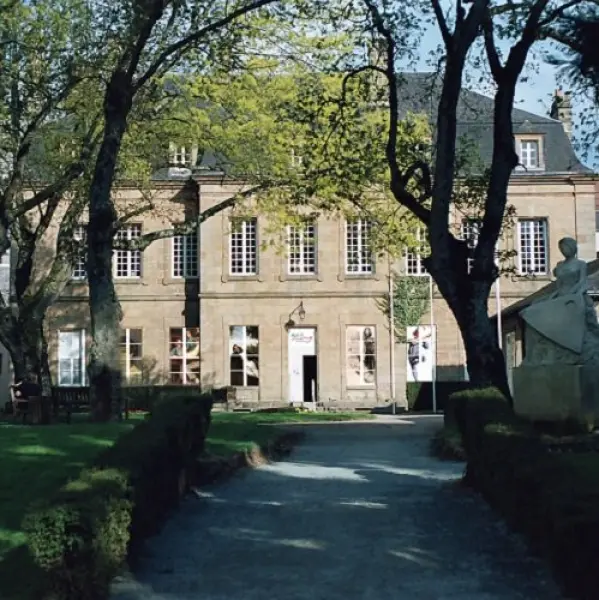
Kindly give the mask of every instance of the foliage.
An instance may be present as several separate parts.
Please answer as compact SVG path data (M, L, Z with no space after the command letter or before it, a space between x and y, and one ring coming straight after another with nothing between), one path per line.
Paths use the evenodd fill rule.
M422 318L429 308L430 304L430 292L429 287L430 283L428 277L408 276L402 276L394 279L393 301L394 313L395 339L400 342L407 342L407 327L420 324ZM385 299L384 313L388 315L390 311L388 299Z
M599 496L599 454L586 452L573 454L569 453L550 452L532 426L516 417L501 394L492 389L457 393L452 400L456 406L457 421L468 459L467 479L512 526L526 535L534 547L547 558L568 597L590 600L595 597L599 579L599 515L597 511Z
M0 488L5 491L0 497L0 595L4 598L40 598L35 586L38 578L32 565L31 556L25 551L26 536L22 527L23 516L40 500L51 501L65 481L76 476L86 466L90 465L97 454L110 445L120 436L133 428L136 421L114 422L102 425L75 420L70 425L56 424L37 427L0 424L0 452L3 457L3 467L0 473Z
M462 444L461 436L457 427L444 426L436 432L431 441L431 451L432 455L443 460L460 461L464 461L466 458Z
M174 508L187 488L187 477L195 459L202 451L210 420L211 398L198 395L194 398L184 397L156 403L149 417L95 459L94 469L83 471L77 479L70 482L48 503L32 513L25 522L31 550L37 565L44 571L49 587L57 598L105 598L110 582L128 557L134 555L143 540L155 532L169 511Z

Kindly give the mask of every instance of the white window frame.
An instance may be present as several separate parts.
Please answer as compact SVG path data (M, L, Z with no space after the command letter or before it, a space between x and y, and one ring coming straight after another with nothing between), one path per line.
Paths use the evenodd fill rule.
M378 360L377 351L377 328L373 325L347 325L345 335L345 368L348 369L348 360L350 356L354 356L359 359L360 371L359 373L360 383L356 385L361 388L376 388ZM359 344L360 354L349 353L349 337L348 333L350 328L359 328ZM364 334L366 329L371 329L374 333L374 343L375 345L373 354L365 354ZM374 380L371 382L365 382L365 374L367 370L365 367L365 356L374 356Z
M246 219L233 219L230 224L231 228L229 236L229 275L235 277L241 277L254 276L258 274L258 222L256 217ZM241 268L234 263L241 261ZM236 231L236 227L240 227L240 231ZM235 243L239 241L239 246Z
M521 276L536 275L542 276L547 275L549 271L548 248L548 223L546 218L524 218L518 220L517 226L518 246L518 261L517 259L518 272ZM531 255L530 260L532 268L524 269L523 255L525 254L523 245L525 235L530 239L530 245L526 253ZM535 248L535 236L541 233L542 239L542 248ZM535 256L536 252L540 256Z
M131 334L131 330L137 330L141 332L141 343L138 344L136 343L133 345L141 347L141 353L143 358L143 350L144 340L143 329L139 327L133 327L131 328L125 328L121 330L125 335L125 344L119 343L120 347L124 346L126 359L125 364L125 377L127 382L129 382L131 377L131 358L130 354L131 340L130 342Z
M117 250L113 251L113 271L115 279L140 279L142 275L142 254L141 250ZM142 225L139 223L132 223L125 226L117 232L116 239L134 240L142 235ZM119 258L124 256L126 267L126 274L119 274Z
M350 276L371 275L374 273L375 265L373 253L370 246L372 227L372 222L367 219L358 218L351 220L346 220L345 225L345 273Z
M187 330L196 330L198 333L198 347L201 342L201 334L200 327L170 327L168 330L168 380L170 385L180 385L184 386L199 385L199 382L192 381L188 381L188 374L193 372L187 369L189 361L197 361L201 366L201 350L199 353L197 359L195 356L191 357L187 355L187 350L186 346L187 342ZM175 356L170 354L172 344L171 331L179 329L182 331L182 340L181 344L182 354L179 356ZM182 368L181 374L183 378L183 383L179 384L175 384L171 382L171 377L173 373L171 370L171 361L174 359L181 362ZM198 378L202 375L198 372Z
M405 271L407 276L428 276L428 273L423 263L422 254L420 250L408 249L405 254ZM423 236L422 229L418 228L416 232L416 240L421 243Z
M87 278L86 261L85 251L83 254L79 253L74 258L72 270L71 279L75 281L82 281ZM81 242L85 242L86 238L86 230L84 225L77 225L73 231L73 237L75 241Z
M8 248L5 253L1 256L0 257L0 267L9 268L10 268L11 264L11 251L12 247L10 235L11 234L7 233L7 238L9 242L9 244Z
M192 158L192 148L189 148L183 145L179 146L180 145L171 144L171 161L173 165L179 167L188 168L191 166Z
M86 329L73 329L71 330L58 330L58 368L57 379L59 387L82 387L87 385L86 366ZM73 359L62 359L60 355L60 339L62 334L68 334L70 335L79 333L80 355L79 359L81 362L81 380L76 384L73 379ZM70 360L71 382L69 383L63 383L61 379L61 361Z
M197 231L189 234L174 236L172 239L172 260L171 269L172 277L177 279L188 278L198 278L198 240Z
M307 221L299 226L287 225L287 273L292 276L313 275L317 273L317 225L312 221Z
M231 346L231 328L236 327L243 328L243 337L242 344L244 349L247 349L248 343L247 345L248 334L247 329L250 327L254 327L257 329L258 341L257 345L258 349L258 353L249 355L245 354L245 361L256 355L258 362L258 385L248 385L248 377L249 377L247 365L244 365L243 374L243 385L239 386L239 385L234 386L232 383L232 372L230 364L231 355L229 355L229 384L233 387L237 387L241 388L245 387L251 389L257 389L261 386L260 367L261 354L260 345L260 326L256 325L231 325L229 328L229 336L228 345ZM235 372L240 372L242 371L235 370Z
M520 165L520 168L528 171L535 171L542 170L542 159L541 155L542 149L542 144L540 138L529 138L527 137L518 139L518 153ZM533 155L528 146L533 144L536 145L536 164L531 164L531 159Z

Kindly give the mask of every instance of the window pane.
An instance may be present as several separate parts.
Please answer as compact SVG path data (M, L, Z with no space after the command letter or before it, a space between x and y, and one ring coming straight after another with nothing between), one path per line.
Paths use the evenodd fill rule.
M259 386L259 349L258 326L231 326L229 343L230 349L230 369L231 385L244 386Z
M374 326L348 326L346 330L346 378L348 387L355 386L374 385L376 377L376 330Z

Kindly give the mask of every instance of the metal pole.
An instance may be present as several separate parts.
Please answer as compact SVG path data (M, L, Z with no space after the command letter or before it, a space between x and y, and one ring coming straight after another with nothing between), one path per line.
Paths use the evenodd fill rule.
M497 325L498 345L501 350L503 345L502 334L502 314L500 284L500 277L497 277L495 285L496 307L497 315L496 319L497 321Z
M437 342L436 337L436 331L434 317L433 281L432 276L429 275L429 286L430 308L431 334L431 341L433 346L431 356L432 354L432 392L433 412L436 413L437 411L436 382L436 370L437 350L436 346Z
M390 374L391 390L392 410L392 414L396 414L396 389L395 366L395 325L394 320L395 316L394 309L394 282L393 273L391 269L391 264L389 261L389 312L390 350Z

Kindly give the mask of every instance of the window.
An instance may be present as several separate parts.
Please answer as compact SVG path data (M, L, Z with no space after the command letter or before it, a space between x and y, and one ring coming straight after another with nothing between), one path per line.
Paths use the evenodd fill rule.
M348 387L361 386L374 386L376 377L376 328L373 326L348 326L346 332L346 375Z
M80 249L74 256L72 273L71 278L74 280L82 280L86 278L86 253L84 249ZM73 237L76 242L85 243L86 237L85 226L80 225L75 227L73 233Z
M421 246L406 251L405 262L406 260L406 274L413 276L422 276L428 274L423 264ZM419 228L416 233L416 239L419 243L424 237L421 229Z
M287 230L288 238L288 273L299 275L316 273L316 227L314 223L307 222L302 226L288 226Z
M179 146L171 145L171 159L172 163L176 166L183 167L191 167L192 157L191 148L183 146Z
M544 275L548 273L547 240L547 222L543 219L527 219L518 221L518 270L521 275Z
M170 330L170 344L169 348L170 368L170 383L183 385L196 384L200 384L200 330L197 328L174 328Z
M142 329L130 329L128 328L121 331L120 344L120 360L121 372L129 383L142 383L143 375Z
M85 385L85 330L76 330L72 331L59 331L58 350L58 368L59 366L58 381L60 386L80 386Z
M173 239L173 277L193 278L198 276L198 246L197 233L187 234L189 235L175 236Z
M259 339L258 326L231 326L229 336L230 358L230 386L249 387L255 387L259 386Z
M141 250L116 250L114 255L115 269L115 276L118 278L137 278L141 277ZM116 240L132 240L141 237L141 224L131 224L118 231L116 235Z
M369 274L373 272L374 268L373 254L371 248L371 236L372 226L371 222L363 219L358 219L346 222L346 274Z
M230 275L253 275L257 274L257 220L254 218L246 220L234 219L231 223L232 228L230 235Z
M471 270L474 262L473 253L478 242L481 226L482 224L480 220L471 218L462 219L460 230L460 239L466 242L469 250L469 256L467 260L468 264L468 274Z
M540 155L540 145L539 140L527 139L521 139L519 142L519 158L522 168L529 170L537 170L541 168Z

